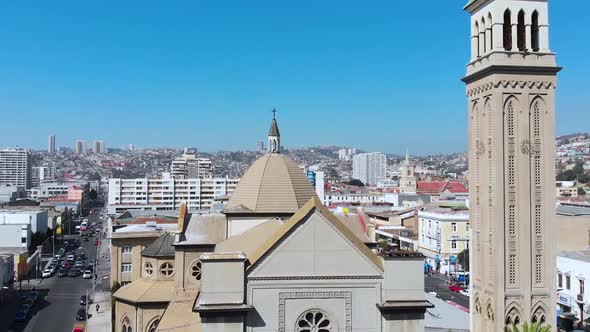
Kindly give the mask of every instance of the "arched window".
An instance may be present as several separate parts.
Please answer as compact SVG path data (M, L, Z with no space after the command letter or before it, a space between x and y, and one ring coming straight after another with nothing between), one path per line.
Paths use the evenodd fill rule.
M511 14L510 10L507 9L504 14L503 33L503 45L504 49L508 51L512 50L512 29L511 18Z
M123 324L121 331L123 332L127 332L127 325L125 324Z
M534 11L532 15L531 37L531 48L534 52L538 52L540 47L539 46L539 31L538 12Z
M198 281L202 280L201 279L202 273L202 263L199 259L192 264L192 265L190 269L190 273L193 278Z
M317 309L313 309L305 312L299 317L297 321L295 330L298 332L331 332L336 330L326 313L324 311Z
M476 50L476 54L478 58L481 54L480 53L480 45L481 41L479 37L479 31L480 31L479 27L479 23L477 21L475 24L474 34L475 32L475 37L477 41Z
M158 326L160 321L159 317L158 319L154 320L150 325L147 332L156 332Z
M486 23L484 18L482 18L481 27L483 33L481 34L482 38L483 39L479 42L483 43L482 47L483 49L483 53L482 55L486 53L488 50L487 51L486 35L487 31L486 27Z
M521 10L518 15L517 32L517 46L519 51L525 51L526 49L526 37L525 20L525 16L524 11Z
M488 21L490 32L490 40L491 50L495 49L494 48L493 39L493 22L491 14L491 12L488 16Z

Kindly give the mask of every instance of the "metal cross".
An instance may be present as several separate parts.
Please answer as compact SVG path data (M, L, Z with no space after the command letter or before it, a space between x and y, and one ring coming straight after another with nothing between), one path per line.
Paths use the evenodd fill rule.
M273 119L276 118L276 113L278 112L274 107L272 111L273 115Z

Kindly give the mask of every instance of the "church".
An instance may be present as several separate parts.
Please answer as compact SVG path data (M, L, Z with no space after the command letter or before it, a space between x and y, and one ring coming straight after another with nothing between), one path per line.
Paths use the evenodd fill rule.
M323 206L303 171L290 159L281 153L280 134L277 121L274 115L268 137L268 152L253 163L244 175L225 208L225 218L189 214L185 207L180 211L177 232L163 234L141 252L141 278L115 291L115 332L155 331L340 332L423 331L425 311L434 306L425 298L423 270L424 256L415 252L375 249L376 243L367 236L366 230L339 219Z

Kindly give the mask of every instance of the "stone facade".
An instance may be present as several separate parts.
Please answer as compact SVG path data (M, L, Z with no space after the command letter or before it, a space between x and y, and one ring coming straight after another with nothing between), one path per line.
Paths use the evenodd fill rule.
M471 265L473 291L471 295L471 330L476 331L500 331L507 325L529 321L555 322L555 242L554 238L555 176L554 164L555 156L555 117L554 100L557 68L554 54L549 50L548 29L548 0L497 0L493 1L473 0L465 8L471 15L472 35L472 55L464 81L467 85L469 128L470 216L472 230Z

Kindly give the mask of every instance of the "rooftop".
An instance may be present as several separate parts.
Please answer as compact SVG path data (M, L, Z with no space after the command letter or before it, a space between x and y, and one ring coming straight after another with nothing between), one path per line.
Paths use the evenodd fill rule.
M141 255L145 257L175 257L175 250L173 245L175 241L175 235L171 233L167 232L163 234L141 252Z
M590 262L590 249L583 249L585 250L565 251L561 251L557 256L562 257L585 262Z

